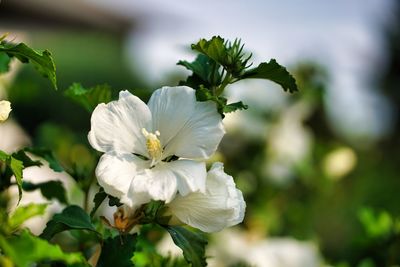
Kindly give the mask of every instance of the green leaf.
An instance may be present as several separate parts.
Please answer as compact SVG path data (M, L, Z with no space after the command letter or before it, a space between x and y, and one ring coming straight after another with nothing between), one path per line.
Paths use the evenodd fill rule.
M136 243L136 235L132 234L122 235L108 238L104 241L102 249L97 266L98 267L107 267L112 266L125 267L129 267L134 266L132 260L135 251Z
M231 103L224 106L223 109L223 113L228 113L233 112L237 110L244 110L248 109L248 106L246 105L241 101L239 102Z
M200 233L196 233L188 230L180 226L165 226L166 229L170 234L175 244L182 249L185 258L187 262L192 264L193 267L199 267L206 266L205 247L207 245L207 241Z
M218 112L221 114L222 118L224 118L224 114L225 112L224 110L227 104L227 99L221 96L214 96L211 91L201 86L196 90L196 97L197 101L212 101L216 103Z
M6 153L5 152L0 150L0 160L4 162L8 160L10 156Z
M19 196L19 201L21 200L22 196L22 186L23 172L22 172L24 168L23 162L6 153L5 152L0 150L0 161L3 161L11 171L13 175L14 175L18 186Z
M196 90L196 97L197 101L201 101L201 102L210 100L215 101L216 99L216 98L212 93L211 91L206 88L202 86Z
M60 172L64 171L63 167L61 165L55 157L53 153L49 149L43 148L25 148L25 151L29 152L44 159L45 160L49 163L49 167L56 172Z
M19 200L21 199L22 195L22 185L23 173L24 165L23 167L23 162L14 158L15 157L10 156L9 162L8 164L12 171L16 179L17 185L18 183L19 196Z
M47 223L46 227L43 232L40 236L45 239L50 240L54 235L63 231L74 229L83 230L87 230L92 231L97 233L87 213L80 207L75 205L67 206L60 214L55 214L51 220Z
M46 181L48 182L44 182L36 184L35 184L28 182L23 182L22 187L24 191L33 191L39 189L40 189L41 193L47 200L56 199L61 203L68 204L67 198L66 195L66 191L61 181Z
M13 157L23 162L24 168L30 167L33 166L42 166L43 164L38 160L33 160L26 154L24 150L20 150L12 154Z
M118 198L111 196L106 193L102 187L100 187L98 192L96 194L93 201L95 205L94 206L90 214L91 217L93 217L95 213L104 200L108 197L108 204L110 207L115 206L120 207L122 204Z
M225 64L227 60L227 50L225 46L225 42L224 39L219 36L215 36L210 40L202 39L196 44L192 44L191 48L203 54L217 62L222 65L226 65Z
M9 65L11 60L9 56L5 53L4 52L0 52L0 73L4 73L9 71Z
M99 207L105 199L107 196L107 195L102 187L100 187L98 192L96 194L93 201L94 202L94 206L90 214L90 215L92 218Z
M163 233L162 229L156 225L150 224L141 226L140 232L136 237L136 246L133 259L132 260L135 267L187 267L188 265L183 258L177 257L170 255L166 257L159 254L153 240L152 236L159 236Z
M264 62L259 65L258 67L247 70L244 74L240 76L240 79L254 78L265 79L272 81L282 86L283 89L292 93L298 90L295 79L293 77L286 69L286 68L277 63L275 59L271 59L268 63Z
M190 63L186 61L180 61L176 64L183 66L189 70L193 71L193 75L188 77L189 78L185 81L180 82L181 85L185 85L189 86L193 88L197 88L201 85L206 87L215 86L221 83L222 78L219 70L222 66L201 53L194 61Z
M23 206L19 206L10 217L8 222L9 226L12 230L17 229L22 223L31 218L35 216L42 215L43 215L48 205L49 204L39 204L32 203Z
M237 77L241 75L245 69L249 67L248 62L252 55L246 55L243 50L244 46L239 39L235 39L233 43L231 42L225 42L225 40L219 36L215 36L208 40L202 39L196 44L192 44L192 49L197 51L205 55L216 62L223 66L225 70L235 77Z
M99 85L89 88L84 88L80 83L74 83L64 92L65 96L69 97L77 103L84 107L88 112L92 112L99 103L109 103L112 99L112 90L110 86L105 84L106 85Z
M369 238L379 238L386 237L390 235L394 227L394 220L389 213L385 211L375 212L370 208L363 208L359 211L358 216Z
M59 246L50 244L46 241L32 235L26 230L19 235L14 235L7 239L0 235L0 246L4 254L18 267L23 267L36 266L36 263L43 261L63 261L70 266L74 264L79 264L79 266L89 266L82 255L78 253L64 253Z
M162 211L164 207L164 202L162 201L156 201L152 200L152 201L146 204L143 211L144 217L140 222L144 224L147 223L151 223L156 221L161 224L161 223L165 221L165 220L160 221L161 217L158 216L160 211ZM170 218L169 216L166 222L166 224L169 220Z
M115 206L120 207L122 204L118 198L108 195L109 201L109 206Z
M198 55L198 56L195 61L194 61L190 63L186 61L180 61L176 64L183 66L187 69L191 71L204 81L208 81L208 77L211 71L210 61L209 60L206 56L202 55Z
M49 79L56 90L57 90L56 68L52 57L50 52L47 50L40 52L34 50L23 43L15 44L4 41L0 41L0 53L2 52L6 53L10 57L14 57L23 63L31 63L37 70L41 75Z

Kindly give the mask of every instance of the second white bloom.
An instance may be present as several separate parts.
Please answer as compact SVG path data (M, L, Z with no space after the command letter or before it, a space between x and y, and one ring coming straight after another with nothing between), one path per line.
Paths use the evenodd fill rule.
M199 229L205 232L216 232L228 227L241 223L244 218L246 204L243 198L242 192L236 188L233 178L224 172L222 163L214 163L207 176L206 189L204 193L200 192L196 192L183 196L177 196L168 206L170 213L180 221L191 226Z
M92 115L91 122L91 130L88 137L91 145L97 150L106 153L101 157L96 170L96 174L99 184L104 188L105 192L120 199L122 203L134 208L151 200L161 200L169 203L179 191L179 195L184 196L192 192L205 192L206 180L206 170L205 163L195 160L208 158L214 153L224 134L221 116L212 102L196 102L195 91L191 88L182 86L180 87L164 87L155 91L151 97L147 105L138 98L127 91L120 92L119 100L97 106Z

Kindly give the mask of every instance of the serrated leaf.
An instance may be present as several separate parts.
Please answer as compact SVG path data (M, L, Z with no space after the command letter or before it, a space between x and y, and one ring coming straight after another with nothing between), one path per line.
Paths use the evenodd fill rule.
M10 228L13 230L17 228L24 222L32 217L44 214L45 211L48 205L49 204L37 204L32 203L23 206L19 206L11 215L8 222Z
M239 102L231 103L224 106L223 109L223 113L228 113L233 112L237 110L244 110L248 109L248 106L246 105L241 101Z
M196 44L192 44L191 48L203 54L217 62L222 65L225 65L227 58L227 50L225 46L225 42L224 39L219 36L215 36L210 39L211 40L202 39Z
M19 195L19 199L21 199L22 195L22 186L23 172L24 166L22 161L18 160L11 156L10 157L9 162L8 164L14 175L17 183L18 185Z
M38 160L33 160L26 154L24 150L20 150L12 154L13 157L23 162L23 164L25 168L33 166L42 166L43 164Z
M74 83L64 92L65 96L69 97L77 103L84 107L88 112L92 112L99 103L107 103L111 101L112 97L112 90L110 86L105 84L106 85L99 85L89 88L84 88L80 83Z
M61 165L55 157L52 151L48 149L44 148L25 148L25 151L29 152L44 159L45 160L49 163L49 167L56 172L60 172L64 171L63 167Z
M205 246L207 245L207 241L200 233L196 233L188 230L180 226L166 226L165 228L170 234L175 244L182 249L185 258L187 262L192 264L192 267L202 267L207 265L205 254Z
M94 204L94 206L90 214L91 217L93 217L95 213L107 196L107 194L101 186L96 194L93 200Z
M51 244L44 240L34 236L26 230L19 235L14 235L7 239L0 235L0 246L3 253L18 267L25 267L34 266L38 263L45 260L50 261L62 261L71 266L74 264L79 264L79 266L89 266L83 256L78 253L64 253L58 245Z
M107 267L111 266L126 267L130 267L134 266L132 260L135 251L136 243L136 235L132 234L122 235L108 238L104 241L102 249L97 266L98 267Z
M55 214L51 220L47 223L46 227L43 232L40 236L45 239L49 240L56 234L66 230L76 229L79 230L87 230L92 231L97 233L94 226L91 221L87 213L80 207L75 205L67 206L60 214Z
M217 63L206 56L200 53L194 61L190 63L186 61L180 61L176 64L183 66L189 70L193 72L192 76L189 76L186 81L180 83L185 85L189 86L193 88L197 88L201 85L207 87L217 85L221 83L222 78L219 70L221 66Z
M262 79L266 79L274 82L282 86L283 89L292 93L298 90L295 79L293 77L286 69L286 68L277 63L275 59L271 59L268 63L264 62L258 65L258 67L250 69L244 72L244 74L239 77L240 79L255 78Z
M21 199L22 197L22 187L23 171L24 167L23 162L15 158L11 155L9 155L3 151L0 151L0 161L3 161L11 171L12 173L15 177L17 183L19 194L19 199L18 204Z
M66 195L66 191L61 181L57 181L53 180L55 181L49 181L36 184L28 182L23 182L22 187L24 191L33 191L39 189L44 197L49 200L56 199L61 203L65 204L69 204L68 203Z
M56 68L52 57L50 52L47 50L40 52L34 50L23 43L15 44L4 41L0 41L0 52L4 52L10 57L14 57L23 63L31 63L40 74L50 80L54 88L57 90Z

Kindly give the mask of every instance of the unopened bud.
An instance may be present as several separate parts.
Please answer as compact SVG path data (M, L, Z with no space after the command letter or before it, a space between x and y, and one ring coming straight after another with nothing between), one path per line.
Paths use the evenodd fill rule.
M9 101L3 100L1 101L0 102L0 123L3 122L8 119L10 113L12 109L11 108L11 103Z

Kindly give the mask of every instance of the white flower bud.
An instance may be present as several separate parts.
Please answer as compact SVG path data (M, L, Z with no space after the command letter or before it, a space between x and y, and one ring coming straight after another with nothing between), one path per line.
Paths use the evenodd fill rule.
M3 122L8 119L10 113L12 109L11 108L11 103L9 101L3 100L1 101L0 102L0 123Z

